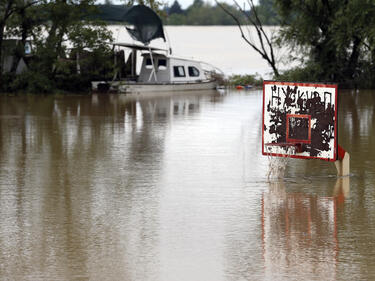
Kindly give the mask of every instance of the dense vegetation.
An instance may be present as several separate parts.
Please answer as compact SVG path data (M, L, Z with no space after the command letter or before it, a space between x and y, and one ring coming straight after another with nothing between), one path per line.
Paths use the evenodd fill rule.
M240 75L236 74L228 77L226 84L233 87L236 86L240 85L241 86L245 86L249 85L259 87L263 85L263 80L259 74L253 75Z
M204 2L201 0L194 0L193 4L185 10L181 9L181 8L177 0L176 0L171 7L165 9L167 15L164 19L164 22L169 25L234 25L235 23L233 19L221 8L217 5L212 5L208 2ZM240 12L233 6L225 4L234 14L240 15Z
M165 25L234 25L236 24L232 17L227 14L219 5L215 4L213 5L209 2L205 2L202 0L195 0L190 6L185 9L182 9L178 1L179 0L175 0L171 6L160 6L159 13ZM107 4L97 6L99 11L97 18L104 21L111 22L121 22L124 14L125 14L129 6L121 5L115 5L107 3ZM263 24L268 25L278 24L276 13L273 8L273 0L262 0L257 7L258 13ZM223 4L228 9L240 18L242 12L238 10L234 3L233 5ZM245 12L250 15L251 15L250 9Z
M375 88L375 6L374 1L362 0L305 0L302 5L300 0L275 0L280 19L281 31L278 40L279 45L288 45L297 56L291 60L301 60L302 66L286 72L279 78L283 80L318 81L339 82L342 87L356 87Z
M0 0L0 90L8 92L16 91L39 92L52 92L57 89L69 91L87 90L91 80L96 76L111 75L109 66L110 48L108 44L112 37L106 28L104 23L91 19L97 13L92 0L39 0L32 2L8 0ZM27 62L28 70L17 74L17 69L21 60ZM33 44L32 57L25 52L25 46L30 39ZM14 42L11 47L3 46L4 43ZM6 38L17 38L18 40L9 40L5 41ZM77 68L77 58L81 64Z

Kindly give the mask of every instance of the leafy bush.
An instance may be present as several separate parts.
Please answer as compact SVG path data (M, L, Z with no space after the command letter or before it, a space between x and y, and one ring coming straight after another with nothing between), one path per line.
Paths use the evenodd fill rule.
M255 74L257 75L233 75L228 78L228 84L231 86L243 85L242 86L248 85L257 86L262 86L263 84L263 78L258 75L260 74Z
M13 90L11 86L13 79L14 81L15 76L14 74L8 73L3 73L1 77L0 90L0 92L7 93L12 92Z
M302 67L297 67L284 71L278 78L279 81L292 82L325 82L321 80L322 73L318 65L309 64L309 65Z
M10 88L12 92L24 92L36 94L52 93L55 89L55 85L53 81L41 73L37 71L26 71L16 76L10 84Z
M56 84L57 89L68 92L72 93L76 93L89 92L91 88L91 82L92 80L90 76L86 75L81 75L76 74L72 75L67 75L59 77L57 77Z
M303 67L298 67L285 71L276 79L280 81L291 82L332 82L332 79L327 78L323 78L324 74L317 64L309 64ZM355 88L369 89L375 87L375 68L371 65L362 67L360 74L355 76L351 79L346 78L338 82L339 87L344 89Z

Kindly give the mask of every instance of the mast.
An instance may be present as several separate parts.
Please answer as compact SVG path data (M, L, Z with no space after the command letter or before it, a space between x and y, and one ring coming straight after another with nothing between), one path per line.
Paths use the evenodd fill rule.
M152 77L152 75L154 75L155 81L156 83L157 81L156 71L155 67L153 57L151 48L149 47L150 56L151 58L152 70L149 77L148 81L150 82L150 81Z

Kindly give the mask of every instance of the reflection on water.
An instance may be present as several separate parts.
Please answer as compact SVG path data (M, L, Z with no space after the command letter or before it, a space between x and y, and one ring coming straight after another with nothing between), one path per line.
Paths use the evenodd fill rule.
M339 253L339 243L337 235L337 211L338 205L343 205L348 192L350 177L336 179L333 196L320 196L302 193L286 192L285 182L276 182L270 183L269 189L262 197L262 237L264 261L267 279L273 280L297 278L303 273L304 279L335 280Z
M1 250L1 275L21 279L27 277L33 279L42 277L48 279L62 278L68 280L72 278L88 277L100 280L114 280L121 276L125 279L139 280L152 279L158 269L154 250L158 242L157 229L159 225L159 190L155 187L159 179L163 157L166 129L172 116L187 116L198 112L201 95L197 94L189 98L134 99L123 96L99 95L84 97L3 97L0 108L0 128L1 132L0 155L1 174L0 181L0 215L2 219L0 236ZM141 269L136 266L141 260L145 267ZM111 261L103 263L102 259L111 257Z
M371 92L342 92L339 108L339 142L351 155L351 169L353 177L336 179L334 164L320 161L289 160L285 182L267 182L268 158L261 156L261 90L246 92L201 92L163 96L90 95L84 96L0 96L0 280L10 280L266 280L299 279L324 280L363 280L375 278L375 153L373 148L375 95Z

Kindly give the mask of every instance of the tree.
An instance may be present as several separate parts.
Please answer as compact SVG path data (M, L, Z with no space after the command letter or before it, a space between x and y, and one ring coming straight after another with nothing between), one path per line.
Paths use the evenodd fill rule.
M171 14L166 20L166 24L171 25L186 25L186 16L182 14Z
M172 25L232 25L236 24L232 17L227 14L224 10L217 5L212 5L207 2L205 3L199 0L190 5L182 14L170 14L166 22L167 24ZM240 12L233 6L223 3L223 4L230 12L239 17L241 17Z
M0 0L0 84L1 80L3 71L3 60L2 56L3 50L3 42L5 34L5 29L15 14L23 15L26 19L26 10L39 2L38 0L33 1L13 0ZM26 39L26 20L24 20L23 24L19 26L22 34L22 42L24 43Z
M274 3L275 5L274 0L259 0L258 5L254 7L261 22L266 25L277 25L279 24L279 20L277 12Z
M0 84L3 70L3 65L2 54L4 33L6 24L12 14L14 13L15 9L15 0L1 0L0 3Z
M194 0L193 5L192 3L192 7L202 7L204 4L203 0Z
M177 14L183 14L183 10L182 10L180 5L178 1L176 0L175 0L171 7L170 8L168 12L168 15Z
M139 4L140 5L144 5L149 7L154 11L160 16L164 16L164 13L162 9L164 5L164 2L161 0L125 0L125 4L128 6L131 6Z
M24 74L12 77L7 89L19 90L24 89L47 92L60 87L66 88L70 83L64 83L68 80L79 87L79 81L84 81L86 85L92 75L96 75L112 61L110 54L110 43L112 39L112 34L106 28L105 24L93 18L97 11L93 0L38 0L41 2L24 2L24 0L16 0L21 2L13 6L13 12L6 22L6 35L22 39L21 47L13 53L14 57L19 59L23 56L26 39L32 39L34 47L33 56L29 61L29 71ZM91 65L88 72L77 75L77 61L84 52L87 58L91 58ZM81 58L81 63L85 61Z
M272 69L275 77L279 77L279 71L278 71L276 58L274 52L274 46L273 39L265 32L263 28L263 24L260 19L254 4L253 0L248 0L251 10L251 14L249 13L234 0L235 5L241 13L243 20L238 16L228 9L226 5L220 3L215 0L218 5L228 14L231 16L236 23L241 33L243 40L266 60ZM249 28L249 24L255 28L257 37L259 41L259 45L255 43L252 39L251 31ZM245 34L244 29L248 29ZM248 24L243 25L244 22Z
M310 79L340 82L348 82L353 81L362 75L369 62L369 58L374 49L374 42L371 38L371 31L375 23L375 6L372 1L362 0L309 0L305 1L293 0L284 1L280 0L275 0L282 20L282 24L279 42L284 45L288 45L294 53L303 54L298 58L304 63L305 69L305 73Z

